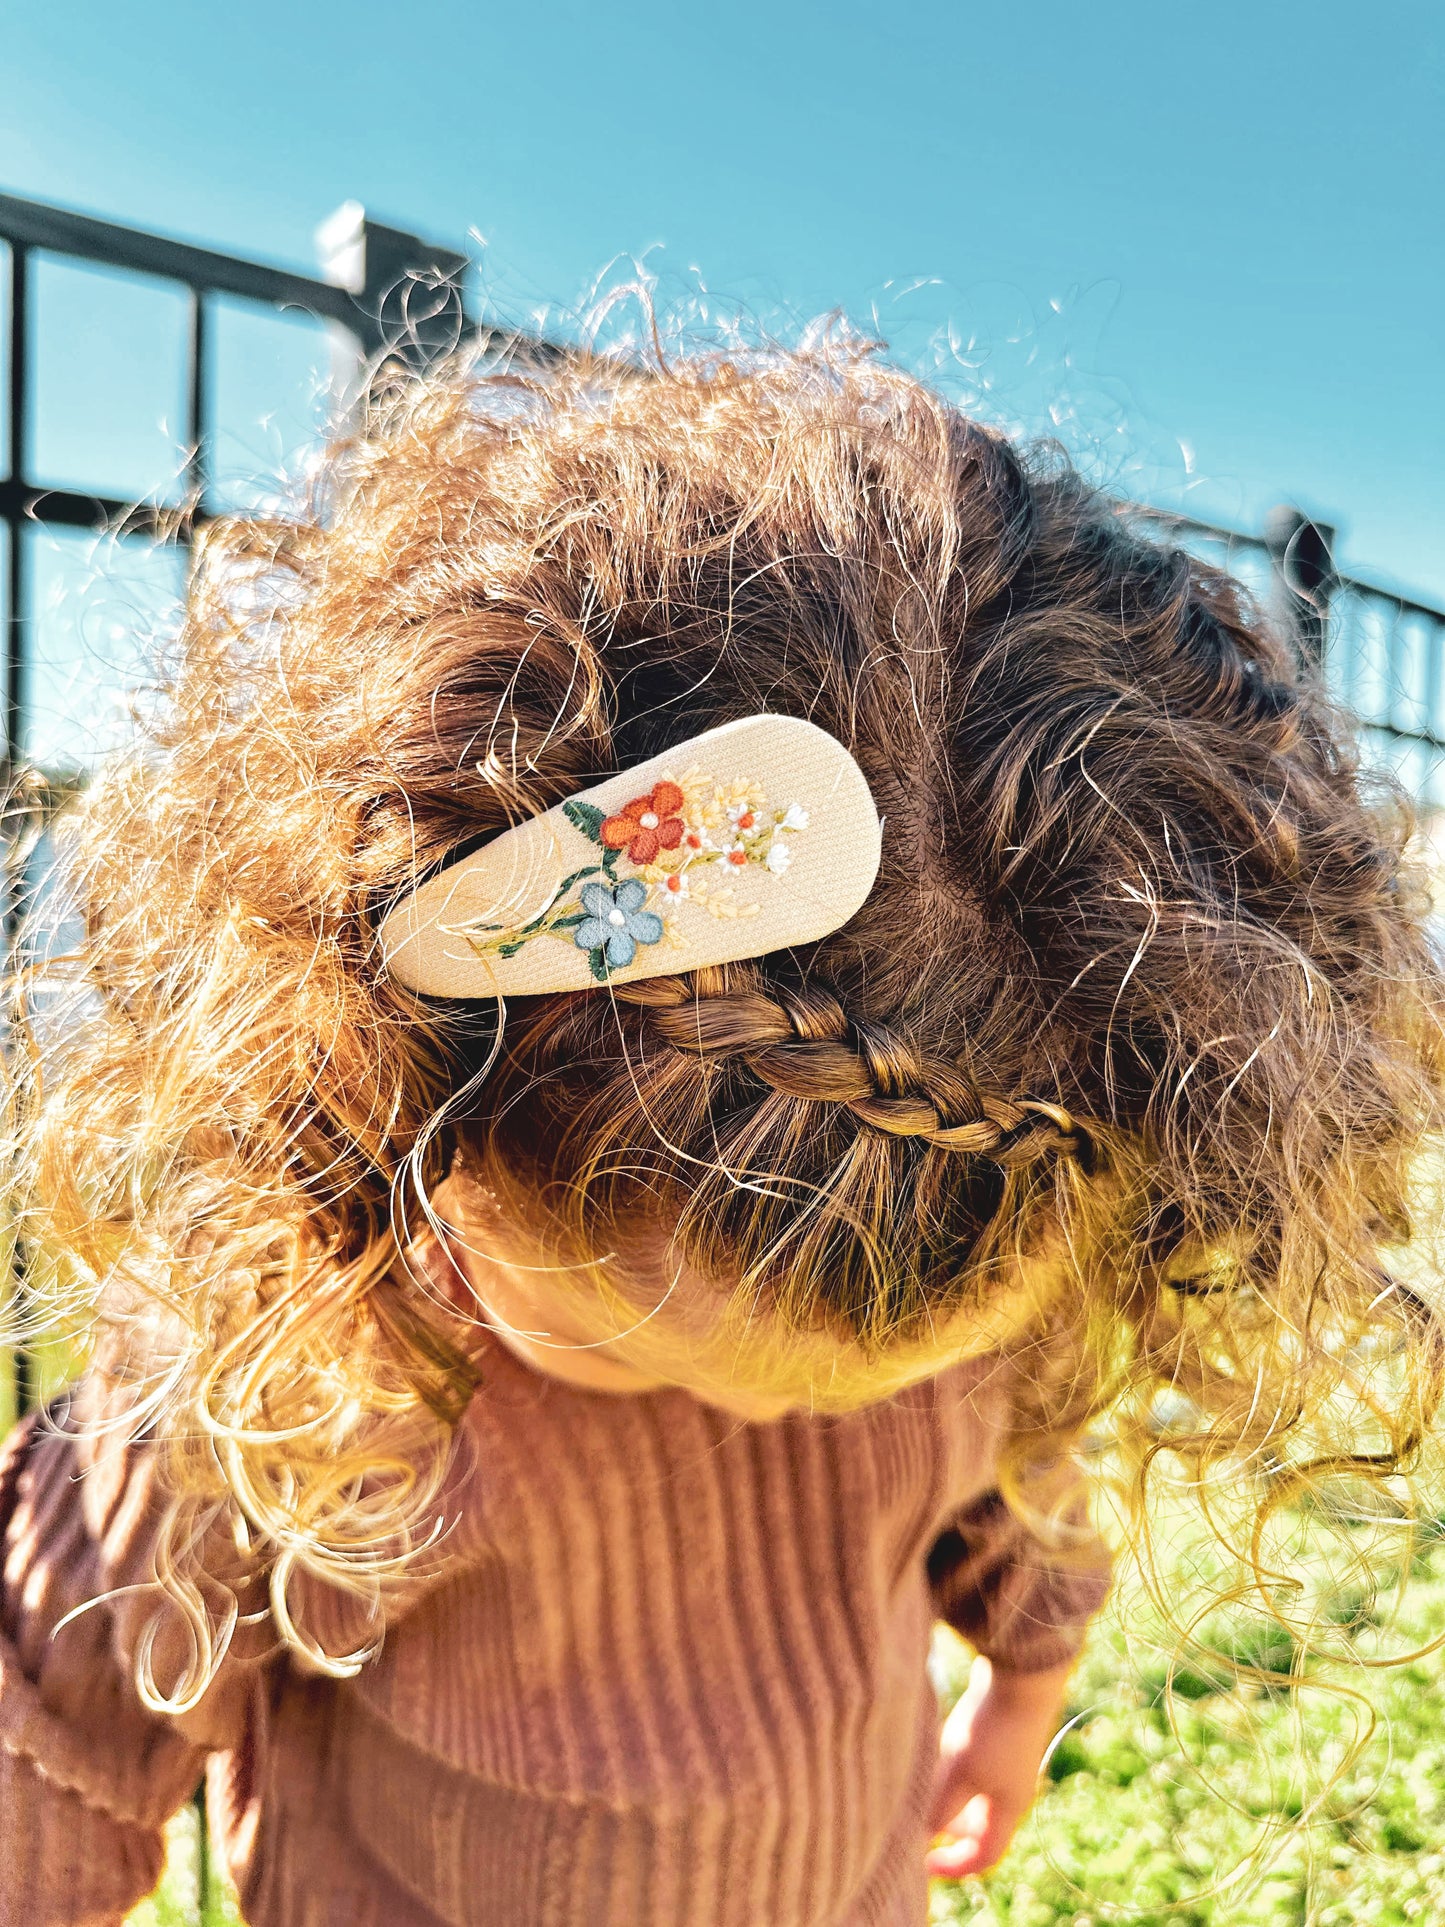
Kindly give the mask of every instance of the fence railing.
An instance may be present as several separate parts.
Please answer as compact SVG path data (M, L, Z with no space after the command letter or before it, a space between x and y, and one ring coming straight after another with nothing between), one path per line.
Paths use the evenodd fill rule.
M1445 808L1445 609L1339 572L1334 561L1335 531L1286 505L1271 511L1260 534L1250 534L1152 508L1142 513L1175 533L1181 543L1223 563L1276 611L1293 635L1301 658L1320 669L1339 700L1356 717L1369 759L1392 767L1424 812Z

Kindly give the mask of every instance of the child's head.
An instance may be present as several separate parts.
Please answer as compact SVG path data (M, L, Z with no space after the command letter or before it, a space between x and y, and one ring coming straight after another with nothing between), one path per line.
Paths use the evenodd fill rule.
M1028 458L909 378L845 350L649 368L578 358L537 377L468 374L396 391L321 473L313 517L296 526L221 524L205 542L159 749L100 787L79 830L93 1009L47 1090L30 1142L35 1236L52 1263L130 1276L181 1311L195 1356L175 1383L204 1406L253 1519L313 1556L344 1544L375 1410L454 1405L450 1345L395 1256L450 1168L572 1292L635 1310L615 1255L649 1239L664 1277L711 1293L757 1357L828 1356L799 1395L844 1405L887 1391L903 1357L945 1363L980 1332L1063 1359L1031 1424L1068 1432L1117 1389L1181 1381L1224 1436L1277 1434L1380 1292L1378 1247L1407 1228L1406 1167L1440 1105L1439 983L1401 863L1401 825L1364 806L1343 727L1229 579L1153 538L1052 453ZM429 1006L386 976L375 935L382 915L422 874L518 820L714 725L764 710L811 718L853 751L884 818L882 872L861 912L820 944L710 971L516 1004ZM655 1314L684 1346L689 1306Z

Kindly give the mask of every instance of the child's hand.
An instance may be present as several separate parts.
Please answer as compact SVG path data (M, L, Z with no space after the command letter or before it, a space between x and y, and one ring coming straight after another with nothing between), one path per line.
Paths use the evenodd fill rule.
M947 1837L926 1856L927 1870L936 1877L957 1879L982 1873L1001 1859L1035 1795L1041 1762L1060 1720L1070 1665L1044 1672L1017 1674L995 1669L981 1656L974 1660L966 1691L944 1724L929 1812L929 1832Z

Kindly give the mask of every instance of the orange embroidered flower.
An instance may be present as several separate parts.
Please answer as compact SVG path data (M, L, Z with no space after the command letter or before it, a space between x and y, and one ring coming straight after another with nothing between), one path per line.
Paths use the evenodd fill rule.
M661 850L676 849L683 838L684 825L678 813L684 802L683 791L674 783L665 780L656 784L649 794L629 802L615 815L605 818L600 827L600 839L604 847L626 851L630 861L639 865L652 862Z

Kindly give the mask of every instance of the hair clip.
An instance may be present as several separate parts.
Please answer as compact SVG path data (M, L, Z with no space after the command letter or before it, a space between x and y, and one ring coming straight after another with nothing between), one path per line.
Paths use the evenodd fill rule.
M505 832L424 883L386 917L380 933L385 962L397 978L419 992L455 998L509 997L591 988L749 958L822 938L847 923L867 897L878 871L882 826L865 778L851 755L825 731L799 718L762 714L710 730Z

